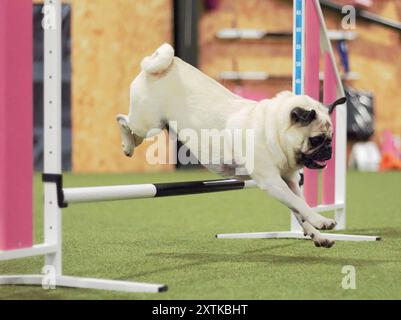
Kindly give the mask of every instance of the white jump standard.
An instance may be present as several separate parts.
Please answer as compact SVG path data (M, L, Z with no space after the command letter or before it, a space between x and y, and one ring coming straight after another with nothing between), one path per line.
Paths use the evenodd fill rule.
M335 61L334 55L320 5L318 0L294 0L293 45L294 66L293 77L293 92L298 95L305 93L319 101L320 82L319 75L319 68L320 54L324 55L324 81L323 85L324 99L328 101L345 96L343 87ZM333 153L333 157L322 174L322 182L323 188L322 193L323 203L318 204L318 177L316 172L305 169L305 183L304 194L307 201L315 212L327 212L334 211L335 219L337 223L335 230L342 230L346 228L345 180L346 174L346 108L339 108L332 114L332 122L335 127L334 136L335 143ZM241 238L286 238L311 239L305 235L293 213L291 214L290 231L219 234L215 237L228 239ZM337 234L325 233L325 237L331 240L354 241L378 241L381 237L373 236Z

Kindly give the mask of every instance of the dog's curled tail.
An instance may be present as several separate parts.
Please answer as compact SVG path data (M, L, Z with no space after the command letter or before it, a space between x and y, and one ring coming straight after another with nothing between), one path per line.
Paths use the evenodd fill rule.
M158 74L164 72L171 64L173 60L174 55L174 51L173 47L169 44L166 43L161 46L150 56L145 57L141 62L141 66L142 70L148 73L154 74Z

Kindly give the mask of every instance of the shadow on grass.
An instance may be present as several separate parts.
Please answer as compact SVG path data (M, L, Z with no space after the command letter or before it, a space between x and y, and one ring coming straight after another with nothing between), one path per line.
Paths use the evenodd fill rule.
M356 266L368 266L379 265L385 263L399 263L401 260L375 259L370 259L351 257L329 257L313 255L281 255L271 253L271 250L294 246L298 243L295 241L289 244L277 245L239 253L195 253L154 253L149 256L165 259L172 259L186 261L190 262L176 266L164 267L151 271L141 272L134 275L136 277L146 276L155 273L172 271L186 268L195 267L212 263L273 263L276 265L292 264L319 265L326 265L326 266L350 264ZM300 241L309 241L307 240L297 240ZM319 250L328 250L326 249L316 249Z

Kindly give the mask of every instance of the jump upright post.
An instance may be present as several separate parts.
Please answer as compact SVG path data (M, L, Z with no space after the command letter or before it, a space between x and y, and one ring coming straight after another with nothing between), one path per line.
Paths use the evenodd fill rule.
M0 163L0 171L8 180L0 180L0 191L7 191L8 198L0 196L0 261L10 260L35 256L45 256L43 274L27 275L0 275L0 285L48 285L133 292L158 292L167 290L167 285L135 282L85 278L62 275L62 209L71 203L159 197L234 190L257 187L253 181L240 181L232 179L154 184L68 188L63 188L61 161L61 0L45 0L45 11L54 14L55 25L45 28L44 35L44 170L43 176L44 188L44 243L32 245L32 159L30 154L32 146L27 145L23 155L20 150L11 148L6 161ZM4 59L10 59L8 63L16 68L0 75L0 90L4 90L4 86L16 83L15 87L24 89L25 101L21 95L0 95L0 110L1 120L23 111L27 121L18 123L19 133L24 132L31 138L33 121L29 121L32 110L32 104L30 109L32 61L30 46L32 39L31 29L32 5L31 0L5 0L0 3L0 66L3 67ZM305 63L309 59L316 59L319 47L307 41L317 41L316 31L307 29L320 27L320 48L323 52L325 60L325 100L330 101L344 94L334 60L319 2L314 0L308 0L305 8L305 0L294 0L294 89L297 94L303 93L308 87L316 93L317 88L305 83L306 79L313 79L313 86L319 85L316 74L305 76L309 71L318 72L317 63ZM324 197L322 204L314 208L318 211L335 211L340 228L345 228L345 129L346 117L345 108L341 107L335 114L336 133L335 158L323 174ZM278 232L218 235L219 238L305 238L298 224L293 221L290 231ZM305 172L306 185L305 192L310 205L316 198L316 179ZM379 237L332 234L327 234L328 238L337 240L374 241ZM12 28L21 31L20 37L8 37L4 30L11 21L18 23L18 28ZM0 151L5 145L5 140L1 140L7 135L15 138L13 129L2 124L1 129L6 128L0 137ZM23 67L25 71L15 78L17 67ZM9 186L13 183L17 186L6 190L4 182ZM15 205L25 203L15 212ZM20 176L21 167L26 175ZM312 19L307 24L304 19ZM23 86L17 81L24 81ZM9 202L14 200L13 207Z

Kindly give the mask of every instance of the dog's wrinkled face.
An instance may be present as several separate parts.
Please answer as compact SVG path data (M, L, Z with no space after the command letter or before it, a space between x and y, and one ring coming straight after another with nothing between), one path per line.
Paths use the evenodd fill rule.
M287 137L286 145L292 147L293 154L295 161L298 166L304 166L310 169L321 169L327 166L327 161L332 158L332 148L333 130L330 115L336 106L346 102L345 98L339 99L329 106L326 106L315 100L307 96L293 96L286 99L286 106L289 113L289 128L286 132Z
M310 169L320 169L325 168L327 164L327 160L331 159L332 153L332 138L326 134L321 134L319 135L310 137L309 140L310 148L309 153L301 153L300 159L303 165Z
M303 147L298 154L297 159L305 166L310 169L322 169L326 167L327 161L331 159L332 155L332 143L333 133L331 120L329 115L331 114L336 106L346 102L345 97L337 100L329 106L325 106L319 103L314 106L309 110L297 107L292 110L291 115L292 121L301 126L308 126L310 130L310 134L306 136Z

